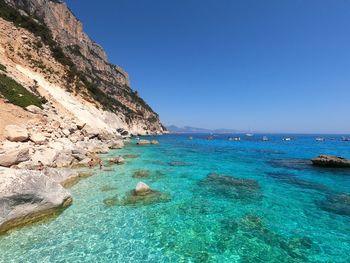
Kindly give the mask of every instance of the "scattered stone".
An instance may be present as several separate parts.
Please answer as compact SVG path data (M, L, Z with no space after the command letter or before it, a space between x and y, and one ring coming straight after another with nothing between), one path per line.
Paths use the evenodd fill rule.
M42 109L41 109L38 107L34 105L30 105L26 107L26 110L32 113L36 114L40 114L42 113Z
M69 206L72 202L72 196L60 185L38 172L8 169L0 169L0 232L5 232L9 229L37 221L43 218L54 214Z
M29 154L29 148L27 147L18 147L16 148L10 148L2 150L0 150L0 166L9 167L16 165L22 162L28 161L30 159Z
M117 188L112 186L107 185L100 188L102 189L99 189L103 192L107 192L117 190Z
M114 206L118 204L119 204L119 199L117 195L114 196L109 198L104 199L103 202L107 208L108 207Z
M69 130L70 129L63 129L62 132L67 138L71 133Z
M313 164L313 165L317 166L335 168L341 168L350 167L350 160L348 160L342 157L333 156L329 155L321 155L311 160Z
M16 125L7 125L5 128L5 136L9 141L18 142L22 142L28 140L28 136L29 137L27 129Z
M35 133L30 135L30 140L36 144L44 144L47 140L46 136L42 133Z

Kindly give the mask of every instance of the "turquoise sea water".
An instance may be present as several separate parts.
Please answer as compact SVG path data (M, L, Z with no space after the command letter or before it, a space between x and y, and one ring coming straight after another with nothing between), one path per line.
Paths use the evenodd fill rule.
M132 143L126 148L114 151L102 157L133 154L124 165L107 167L102 171L96 169L97 175L83 180L70 189L75 203L56 218L14 230L0 237L0 262L350 262L350 217L349 212L350 170L323 169L312 167L306 160L322 153L339 155L350 158L350 142L342 142L339 137L331 136L324 142L316 142L313 136L295 136L294 141L284 142L279 135L269 136L269 142L261 142L261 136L247 137L242 136L242 141L228 141L226 135L217 136L212 140L206 140L206 136L194 135L194 140L188 140L186 135L159 136L160 145L137 146ZM156 190L163 192L167 197L160 202L131 204L125 201L129 192L139 181L143 181ZM150 176L145 178L133 178L134 173L141 170L140 174Z

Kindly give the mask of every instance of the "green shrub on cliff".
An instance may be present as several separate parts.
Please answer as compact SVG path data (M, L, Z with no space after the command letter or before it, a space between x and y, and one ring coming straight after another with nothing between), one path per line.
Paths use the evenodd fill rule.
M41 109L42 105L42 104L46 102L45 98L36 95L30 92L21 85L11 78L3 74L0 74L0 95L6 99L11 103L19 106L24 108L30 105L34 105L40 107Z

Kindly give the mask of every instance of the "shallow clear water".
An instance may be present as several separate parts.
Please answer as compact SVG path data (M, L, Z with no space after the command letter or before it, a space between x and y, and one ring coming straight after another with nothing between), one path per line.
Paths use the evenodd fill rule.
M350 262L350 225L349 204L339 197L339 193L350 193L350 171L314 168L304 161L322 153L339 155L350 158L350 142L342 142L338 139L316 142L313 136L296 136L292 142L281 142L281 136L269 136L271 140L265 143L260 140L261 136L246 138L240 142L228 141L224 135L209 141L203 136L194 135L194 140L188 140L186 136L167 135L159 137L160 145L140 146L131 145L123 149L114 151L103 157L130 154L140 155L138 158L129 158L124 165L107 167L105 171L96 170L98 175L83 180L71 189L75 203L56 218L12 231L0 237L0 262L7 262ZM139 181L143 181L153 188L169 195L170 201L145 205L141 204L131 205L121 202ZM147 170L150 176L146 178L133 178L134 171ZM238 180L231 181L221 175L231 176ZM206 177L211 173L219 174L212 177Z

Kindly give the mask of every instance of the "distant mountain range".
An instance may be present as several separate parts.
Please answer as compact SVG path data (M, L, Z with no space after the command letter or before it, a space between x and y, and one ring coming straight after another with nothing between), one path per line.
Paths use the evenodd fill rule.
M190 126L178 127L174 125L171 125L166 127L169 132L172 133L208 133L225 134L240 133L244 133L244 131L242 131L231 129L209 129L193 127Z

